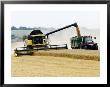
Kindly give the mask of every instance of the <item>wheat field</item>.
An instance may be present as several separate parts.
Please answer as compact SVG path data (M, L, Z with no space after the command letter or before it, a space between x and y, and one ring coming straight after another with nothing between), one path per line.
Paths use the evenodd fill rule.
M100 76L100 54L98 50L91 50L73 49L64 49L60 50L41 50L34 53L35 54L31 56L29 55L23 55L18 57L14 57L13 53L12 55L11 64L11 75L14 77L89 77L87 76L92 77Z

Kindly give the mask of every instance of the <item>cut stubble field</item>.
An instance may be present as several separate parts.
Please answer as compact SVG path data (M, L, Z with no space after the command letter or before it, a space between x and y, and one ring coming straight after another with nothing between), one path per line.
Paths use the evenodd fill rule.
M62 49L58 50L41 50L34 53L35 54L31 56L27 55L23 55L18 57L14 57L14 56L12 53L11 70L11 75L14 77L95 77L100 76L100 55L98 50L91 50L73 49Z

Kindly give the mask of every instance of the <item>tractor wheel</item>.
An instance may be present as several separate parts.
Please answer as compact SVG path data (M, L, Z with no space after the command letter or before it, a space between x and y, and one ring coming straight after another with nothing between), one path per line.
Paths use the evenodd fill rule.
M98 50L98 46L95 46L94 50Z
M88 47L86 46L84 46L84 49L88 49Z

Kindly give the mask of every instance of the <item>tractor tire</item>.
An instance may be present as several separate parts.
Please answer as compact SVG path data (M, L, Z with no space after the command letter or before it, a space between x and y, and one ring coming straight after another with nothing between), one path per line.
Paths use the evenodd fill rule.
M98 50L98 46L95 46L94 50Z
M86 46L84 46L84 49L88 49L88 47Z

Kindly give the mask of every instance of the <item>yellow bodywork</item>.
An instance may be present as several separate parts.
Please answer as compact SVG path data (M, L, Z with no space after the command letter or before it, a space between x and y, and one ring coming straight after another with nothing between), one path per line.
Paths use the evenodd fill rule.
M33 44L32 40L30 40L26 39L25 42L25 44L23 45L28 46L46 46L48 43L47 39L43 39L43 44ZM43 34L40 34L36 35L31 35L32 37L39 36L46 36Z
M26 47L27 46L32 45L32 40L30 40L26 39L25 42Z

